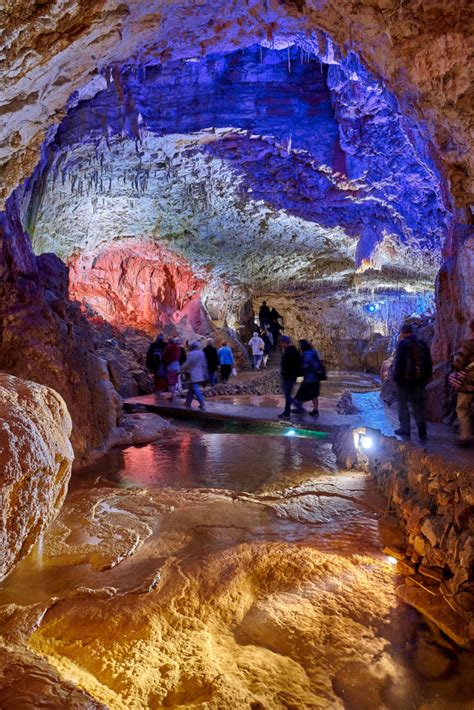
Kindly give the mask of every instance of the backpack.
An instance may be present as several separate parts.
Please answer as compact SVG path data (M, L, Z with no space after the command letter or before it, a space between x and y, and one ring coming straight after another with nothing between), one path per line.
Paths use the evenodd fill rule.
M426 383L431 379L432 373L432 364L430 352L426 344L420 340L413 340L407 343L407 349L404 373L404 379L408 382L421 382Z
M159 368L161 364L161 350L156 343L151 345L147 354L146 363L147 368L154 373L157 373Z
M319 381L327 380L327 375L325 366L323 362L320 358L317 352L315 350L315 355L311 359L311 369L314 374Z

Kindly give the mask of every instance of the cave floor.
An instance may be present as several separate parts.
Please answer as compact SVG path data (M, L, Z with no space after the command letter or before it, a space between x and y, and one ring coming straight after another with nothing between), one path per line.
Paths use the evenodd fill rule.
M402 582L382 548L401 542L401 533L368 475L338 469L329 443L321 438L286 437L273 429L262 434L216 429L198 422L178 423L177 430L148 445L116 450L93 466L74 474L63 509L33 551L0 586L0 708L110 708L114 710L177 707L228 710L387 709L471 710L474 690L468 683L472 655L459 650L445 639L442 646L417 613L396 599L395 589Z

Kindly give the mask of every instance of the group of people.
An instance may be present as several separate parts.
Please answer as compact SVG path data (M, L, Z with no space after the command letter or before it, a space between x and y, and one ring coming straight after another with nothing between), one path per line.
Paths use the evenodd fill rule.
M299 351L293 344L290 336L281 336L280 341L282 349L281 372L285 402L284 411L278 415L280 419L289 420L292 412L301 415L305 413L304 403L311 400L313 408L308 414L314 417L319 417L319 406L320 382L326 379L326 372L324 364L319 355L310 342L304 339L299 341ZM300 377L304 378L294 397L292 393L297 381Z
M274 307L270 308L264 300L259 310L259 322L254 322L254 331L252 337L248 343L251 352L253 368L259 371L261 367L266 368L271 352L276 350L282 330L284 330L282 322L283 318Z
M153 375L155 392L160 393L168 390L171 401L176 393L182 391L182 376L185 372L189 378L189 384L185 404L190 407L194 398L198 400L201 409L205 409L205 401L201 387L207 382L212 385L216 384L219 369L222 382L226 382L235 368L235 361L231 348L223 340L218 350L211 339L202 350L198 342L186 343L186 349L181 343L177 335L166 340L164 334L158 334L154 342L149 346L146 358L146 366Z
M412 325L404 324L401 329L395 355L393 377L398 389L399 427L394 433L404 437L409 437L411 433L409 404L411 403L415 422L417 426L420 440L426 440L427 434L424 399L424 391L432 376L432 362L430 350L424 341L418 339ZM471 446L474 442L472 423L472 406L474 399L474 318L469 324L468 337L462 341L458 351L453 356L453 372L449 379L450 384L457 392L457 402L456 409L459 425L458 444L463 447Z
M225 340L217 350L211 339L202 350L197 342L187 343L187 351L176 336L165 340L164 334L159 334L148 350L146 361L147 366L154 375L155 392L169 391L172 399L177 390L182 389L181 376L183 372L189 373L189 385L186 397L186 406L191 406L194 398L198 400L201 410L205 408L205 402L201 387L204 383L216 384L219 369L222 382L226 382L235 368L234 355ZM411 435L410 408L411 403L420 441L426 440L427 434L424 399L425 389L432 377L432 360L429 348L424 341L418 338L412 325L404 324L401 329L394 360L393 378L398 387L399 427L395 433L406 438ZM283 335L278 339L282 349L281 374L285 406L280 418L289 420L292 413L301 414L305 413L304 403L311 401L313 406L309 416L319 417L320 382L327 378L324 364L315 348L305 339L299 340L299 350L292 342L290 337ZM449 379L451 385L457 392L457 414L460 428L458 442L460 446L471 446L474 442L472 423L472 407L474 400L474 319L470 322L468 336L461 344L453 359L454 372ZM258 370L262 363L265 367L269 352L275 345L264 310L262 329L255 331L249 343L252 350L254 368ZM293 397L293 391L297 382L302 377L302 382ZM264 306L270 311L264 302L260 312Z

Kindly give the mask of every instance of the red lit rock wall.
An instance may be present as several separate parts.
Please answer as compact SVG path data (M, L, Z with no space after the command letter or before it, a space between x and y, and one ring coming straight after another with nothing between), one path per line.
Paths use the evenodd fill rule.
M146 243L135 240L122 240L105 247L77 255L69 260L69 294L71 298L87 305L97 314L113 325L134 327L154 335L159 327L179 321L181 311L193 301L198 301L204 282L202 278L195 275L189 264L177 255L151 242Z

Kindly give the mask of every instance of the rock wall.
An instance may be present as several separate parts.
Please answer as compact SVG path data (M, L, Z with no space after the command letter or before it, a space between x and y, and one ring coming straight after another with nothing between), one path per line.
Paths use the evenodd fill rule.
M407 576L407 582L398 590L401 598L429 616L459 643L466 646L474 645L474 483L472 477L472 468L448 462L445 458L391 438L374 435L375 443L372 451L361 453L355 450L352 429L342 428L335 434L334 449L340 464L365 470L372 475L388 502L387 511L393 507L406 534L406 549L392 552L401 559L400 572Z
M2 514L0 524L0 580L7 576L17 562L28 554L40 535L59 512L66 495L74 455L69 439L71 432L71 420L65 404L61 397L52 389L8 375L0 373L0 494Z
M64 264L54 255L34 256L29 239L20 226L13 203L8 214L4 215L0 228L0 368L12 374L50 386L62 395L73 418L72 442L76 458L80 459L107 444L112 444L121 411L120 399L110 380L106 362L95 353L93 328L82 314L79 305L70 302L67 297L68 277Z
M291 292L284 295L276 292L264 293L258 299L254 299L254 309L257 314L262 300L275 307L283 317L285 333L295 339L305 338L311 341L331 368L363 370L379 374L382 364L393 348L393 339L404 316L422 312L433 307L433 294L429 292L414 294L394 290L389 292L381 287L375 292L365 289L360 289L348 282L343 290L325 283L308 290Z
M114 326L130 326L154 335L158 329L166 325L179 322L182 310L194 300L199 301L205 279L196 275L186 261L170 251L151 242L140 242L132 239L113 242L110 246L82 253L68 261L69 271L69 294L71 298L87 305L96 313Z

